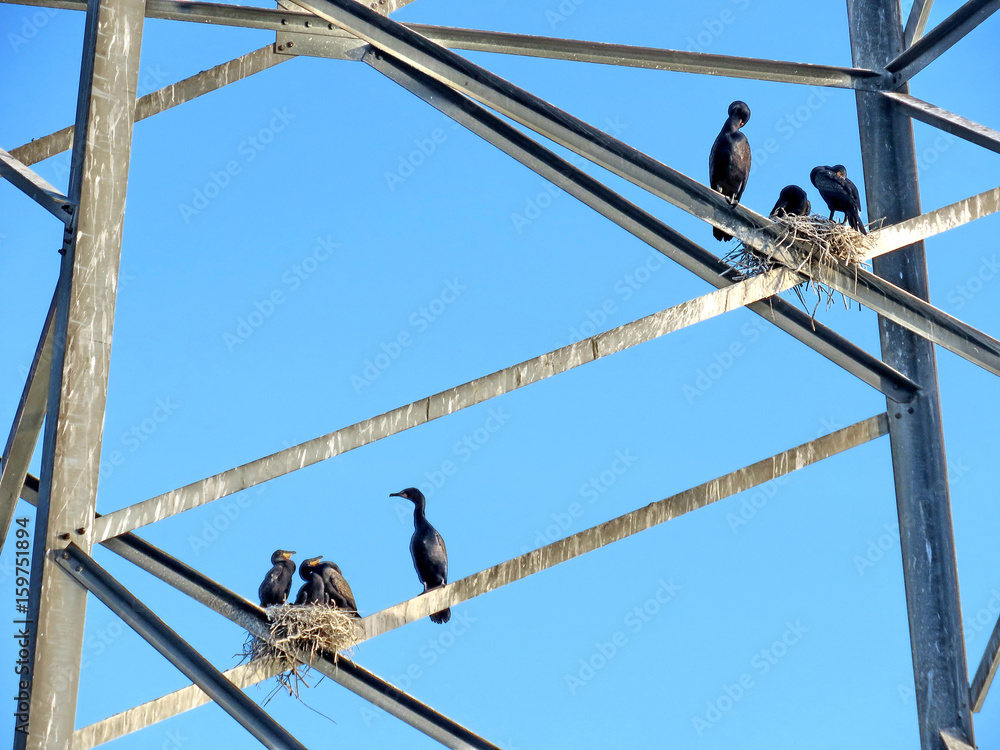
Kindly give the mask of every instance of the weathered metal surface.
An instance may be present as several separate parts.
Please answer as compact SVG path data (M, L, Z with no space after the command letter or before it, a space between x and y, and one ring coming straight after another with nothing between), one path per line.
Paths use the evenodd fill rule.
M94 542L99 542L256 485L441 417L670 333L709 318L740 307L744 304L771 296L800 282L796 275L778 272L747 280L531 359L271 455L100 517L95 521Z
M88 750L213 701L198 685L193 684L162 697L137 706L75 731L71 743L71 750ZM227 680L237 687L242 689L274 677L283 670L276 662L253 661L222 673Z
M923 241L873 261L875 273L893 283L882 288L883 298L904 308L903 316L918 315L896 322L881 314L879 321L883 358L924 387L907 409L891 408L890 435L920 737L922 750L943 750L941 729L956 730L974 746L942 424L934 347L913 332L913 323L943 327L959 348L988 345L995 360L995 341L984 342L973 329L959 328L939 311L912 300L929 300ZM878 93L856 92L868 215L896 223L920 215L912 122L899 108ZM943 34L950 24L946 21L903 54L899 0L848 0L848 10L853 64L877 69L895 55L916 53L902 73L911 74L959 36ZM958 352L968 358L969 350Z
M680 516L885 435L888 429L887 415L880 414L761 461L560 540L470 576L363 618L364 639L369 639L450 606L455 605Z
M345 657L331 654L322 654L314 658L304 652L300 657L324 674L448 747L466 750L498 750L495 746L467 729L353 663ZM267 638L269 631L267 617L262 609L164 552L131 534L126 534L119 538L105 542L106 546L257 636ZM182 691L154 702L140 712L130 716L112 717L88 732L94 736L112 738L162 720L194 706L197 697ZM265 680L269 675L263 671L258 677ZM247 675L246 680L255 679L252 675Z
M812 277L866 306L902 327L930 342L938 344L996 375L1000 375L1000 342L898 287L862 268L853 269L827 268L809 270Z
M481 106L393 57L370 50L364 57L364 61L435 108L495 146L663 254L719 289L732 284L733 270L719 258L628 201L605 185L544 147ZM832 331L786 301L776 297L765 301L747 305L751 310L896 401L905 402L911 399L917 389L916 385L879 360Z
M41 206L65 224L72 223L73 205L69 198L61 193L43 178L2 148L0 148L0 177L5 178Z
M989 689L995 676L1000 659L1000 618L995 625L970 687L973 712L980 712Z
M54 297L43 325L43 330L30 367L22 394L0 462L0 551L4 545L21 491L25 483L30 462L44 421L52 360L52 332L54 325L56 301Z
M119 260L143 22L143 0L92 0L86 16L76 122L79 138L75 144L68 197L78 205L74 229L64 249L57 292L54 340L66 346L54 346L45 425L40 497L32 567L29 618L30 733L15 733L15 747L33 750L66 750L74 729L87 593L55 567L49 552L65 547L70 538L89 551L98 478Z
M271 44L141 97L135 102L135 121L142 120L183 103L286 61L288 57L274 54ZM29 166L73 147L74 126L69 126L53 133L36 139L13 150L11 154Z
M907 114L912 117L995 152L1000 153L1000 132L901 92L882 92L882 95L892 100Z
M941 729L940 736L947 750L976 750L975 746L971 745L962 738L960 730L953 730Z
M903 45L907 48L917 41L923 36L933 3L933 0L913 0L904 30L903 35Z
M303 746L261 708L221 674L215 667L76 545L72 543L56 555L57 562L69 576L92 593L115 613L130 627L190 679L265 746L279 750L306 750Z
M920 39L902 51L901 45L894 50L896 56L884 66L886 71L896 74L897 85L904 83L969 33L1000 8L1000 0L970 0L963 5ZM855 57L855 66L859 62Z

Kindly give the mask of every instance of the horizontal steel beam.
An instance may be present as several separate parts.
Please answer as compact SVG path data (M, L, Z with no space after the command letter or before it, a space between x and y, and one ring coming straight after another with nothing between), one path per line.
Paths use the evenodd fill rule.
M1000 8L1000 0L970 0L963 5L920 39L914 43L886 65L886 70L896 75L894 88L905 82L960 40Z
M980 712L984 703L987 693L995 677L1000 660L1000 618L995 625L970 687L972 707L973 712Z
M996 375L1000 375L1000 342L863 268L825 267L810 269L810 276L928 340L939 345Z
M272 67L291 58L273 53L273 45L269 45L138 98L135 107L135 121L142 120L227 85ZM73 143L74 126L69 126L53 133L36 139L13 150L10 154L27 165L31 165L70 149ZM80 8L85 9L87 4L81 1Z
M880 414L748 466L545 546L368 616L361 621L366 640L450 606L455 605L675 518L883 436L889 431L887 414Z
M875 71L853 68L751 58L508 33L417 24L404 24L409 28L443 46L455 49L662 70L853 89L872 89L881 86L882 76ZM202 2L176 2L172 0L147 0L147 17L272 30L278 32L303 32L315 37L339 38L353 37L311 13ZM85 9L85 0L17 0L18 4L67 9ZM386 6L377 6L376 11L384 14ZM399 0L390 0L400 6L408 4ZM312 54L306 50L297 54Z
M0 175L65 224L70 225L72 221L75 203L11 154L0 147Z
M995 152L1000 154L1000 132L960 116L904 93L896 92L880 92L882 96L889 99L904 112L911 117L933 126Z
M544 147L485 108L389 55L370 51L362 59L381 73L538 174L712 285L721 288L733 284L734 270L719 258L627 200L585 172ZM873 356L822 325L787 301L776 297L748 305L751 310L897 402L909 402L918 388L914 383Z
M876 245L866 255L866 259L871 259L907 246L919 241L1000 211L1000 186L941 208L883 228L875 236Z
M933 0L913 0L911 8L904 28L903 39L904 48L908 48L923 36L933 3Z
M228 680L198 652L171 629L75 544L71 544L56 555L56 561L68 574L98 598L143 638L211 697L218 705L235 719L266 747L284 750L306 750L303 746L254 702Z

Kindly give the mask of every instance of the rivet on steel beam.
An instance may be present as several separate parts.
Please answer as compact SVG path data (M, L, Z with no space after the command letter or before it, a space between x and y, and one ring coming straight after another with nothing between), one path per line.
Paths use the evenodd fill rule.
M309 21L305 21L304 24L306 28L310 28L311 27L311 23Z
M86 531L85 527L81 527L76 529L76 533L79 535L84 535Z
M71 557L70 556L69 553L64 551L61 555L62 559L67 560Z
M332 23L328 23L327 26L327 27L329 30L333 30L334 26Z
M283 18L281 20L281 24L283 25L287 25L287 19Z
M59 535L59 539L65 540L69 540L72 536L68 533L64 533Z
M279 45L278 44L277 49L279 52L284 50L285 48L285 46L283 45Z
M288 42L287 44L287 48L291 49L293 47L294 43L292 42Z
M81 565L75 565L74 568L75 572L82 572L83 568Z

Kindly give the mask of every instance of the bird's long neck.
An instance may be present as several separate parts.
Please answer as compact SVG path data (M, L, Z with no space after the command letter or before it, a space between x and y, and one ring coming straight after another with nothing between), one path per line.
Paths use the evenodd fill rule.
M426 524L427 520L425 514L425 503L424 499L414 500L414 524L415 528L422 524Z
M737 115L732 115L727 120L723 128L724 132L731 133L738 132L742 125L741 118Z

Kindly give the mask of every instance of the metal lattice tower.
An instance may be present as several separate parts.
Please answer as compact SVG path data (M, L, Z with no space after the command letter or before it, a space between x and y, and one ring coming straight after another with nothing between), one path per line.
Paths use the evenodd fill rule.
M15 733L15 747L55 750L90 748L207 702L205 692L268 747L302 746L240 691L274 674L254 663L221 674L91 560L91 548L100 543L255 634L268 634L264 611L133 534L137 529L745 305L886 396L888 411L362 619L360 642L887 434L891 444L922 749L974 747L972 713L981 707L1000 658L1000 621L969 686L961 618L934 348L935 343L1000 376L1000 342L930 305L922 240L1000 210L1000 187L922 215L920 210L911 117L998 153L1000 133L908 95L908 80L1000 8L999 0L972 0L925 34L932 0L915 0L904 20L897 0L848 0L853 67L845 68L398 23L388 16L411 0L366 5L350 0L298 0L276 10L169 0L19 0L19 4L87 11L76 123L0 155L0 174L66 225L59 280L4 453L0 481L0 529L7 540L18 497L39 505L31 583L31 733ZM718 289L717 291L106 515L95 510L133 123L301 55L362 61ZM823 266L798 267L779 243L768 219L741 205L733 209L718 193L458 55L451 48L843 88L856 91L869 217L886 218L871 253L874 272ZM88 590L110 606L196 684L80 730L74 726L84 618ZM144 17L273 30L276 43L137 99L138 62ZM497 116L503 115L777 259L779 268L736 284L726 277L727 264ZM449 747L494 748L492 744L349 660L326 655L313 663L322 673ZM879 313L881 360L821 325L775 295L811 278ZM74 151L68 195L63 195L30 167L71 147ZM41 477L30 477L27 468L44 425Z

